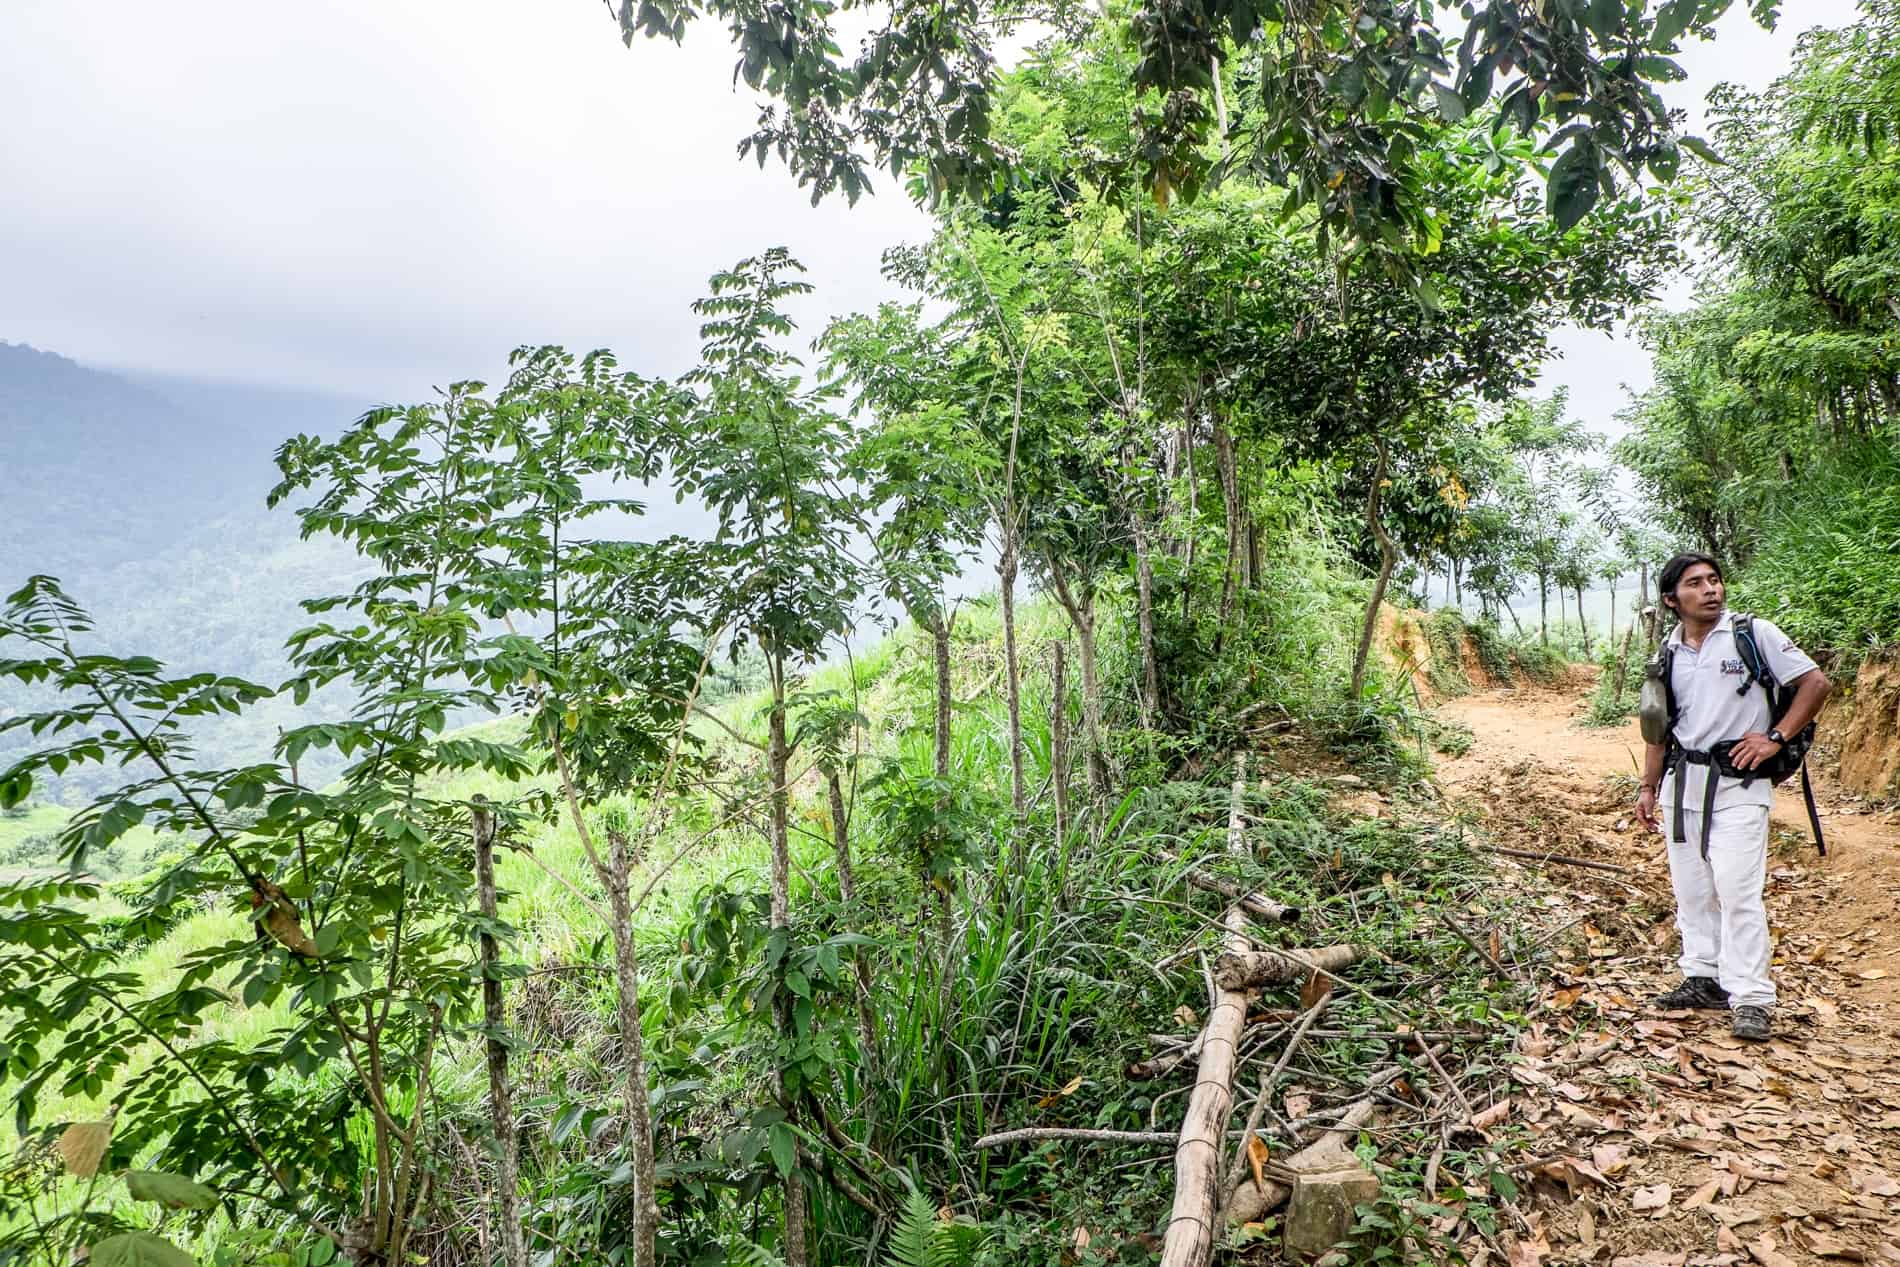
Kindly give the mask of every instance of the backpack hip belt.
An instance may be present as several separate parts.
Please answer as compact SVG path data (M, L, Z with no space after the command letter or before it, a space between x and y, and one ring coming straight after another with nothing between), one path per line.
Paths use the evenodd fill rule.
M1827 850L1805 759L1814 737L1816 724L1812 720L1787 742L1775 757L1752 770L1738 770L1728 759L1736 740L1719 741L1706 751L1685 749L1676 741L1673 731L1678 708L1674 695L1670 646L1665 642L1650 665L1646 676L1657 681L1665 694L1667 714L1665 771L1673 773L1676 780L1672 843L1684 843L1684 776L1688 765L1702 765L1710 768L1703 793L1701 855L1708 859L1712 816L1718 777L1738 778L1745 788L1757 778L1766 778L1776 785L1799 770L1804 801L1818 853L1825 857ZM1759 683L1767 696L1772 720L1775 712L1785 713L1794 690L1777 682L1762 656L1754 633L1753 616L1736 613L1732 618L1732 632L1748 673L1735 693L1742 696Z

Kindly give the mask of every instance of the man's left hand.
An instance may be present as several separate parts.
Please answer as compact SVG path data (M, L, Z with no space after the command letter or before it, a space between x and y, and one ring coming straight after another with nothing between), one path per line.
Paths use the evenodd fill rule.
M1782 747L1764 733L1750 732L1735 744L1730 752L1729 759L1732 765L1740 769L1752 769L1775 756Z

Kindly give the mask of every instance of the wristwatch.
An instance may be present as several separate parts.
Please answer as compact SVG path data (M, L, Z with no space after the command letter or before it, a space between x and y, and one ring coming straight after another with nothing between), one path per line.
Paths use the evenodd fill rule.
M1772 741L1779 746L1786 746L1788 740L1778 729L1772 728L1767 733L1767 737Z

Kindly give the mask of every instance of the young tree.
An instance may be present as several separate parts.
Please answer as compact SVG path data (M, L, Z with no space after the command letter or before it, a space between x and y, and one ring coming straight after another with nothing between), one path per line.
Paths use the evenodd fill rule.
M782 303L811 288L791 275L803 270L783 249L774 249L713 276L710 295L695 304L704 341L701 363L682 380L686 395L676 408L669 457L683 494L699 496L719 518L715 539L699 552L689 583L704 596L711 626L733 630L733 652L745 641L755 642L766 657L769 678L768 747L771 867L769 927L783 969L791 942L788 703L794 671L816 659L830 639L848 632L863 571L851 553L851 534L863 518L861 507L840 485L852 439L830 407L835 388L806 388L798 377L799 361L773 344L793 331ZM798 1070L810 1054L809 1024L798 1023L794 989L783 983L767 992L780 1034L773 1073L775 1093L788 1115L795 1111L802 1086ZM795 1160L784 1166L784 1259L794 1267L808 1262L807 1216L803 1172Z

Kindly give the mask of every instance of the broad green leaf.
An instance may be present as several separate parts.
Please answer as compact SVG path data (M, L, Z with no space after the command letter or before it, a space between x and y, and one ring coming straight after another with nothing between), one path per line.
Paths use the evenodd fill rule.
M1688 149L1706 162L1717 165L1727 165L1725 161L1709 143L1700 137L1684 135L1678 138L1679 144Z
M1664 0L1656 16L1651 39L1651 47L1661 49L1673 44L1687 29L1694 20L1702 0Z
M1448 122L1456 122L1465 118L1469 112L1466 102L1458 93L1447 87L1434 82L1433 90L1438 112L1441 117Z
M781 1122L769 1127L769 1146L774 1161L782 1176L790 1176L796 1165L796 1136L789 1126Z
M196 1267L196 1260L164 1239L146 1231L133 1231L112 1236L93 1244L89 1251L89 1267Z
M125 1179L128 1192L134 1199L155 1202L169 1209L210 1209L218 1204L218 1194L213 1190L188 1178L164 1172L133 1170L126 1172Z
M1580 222L1596 204L1600 190L1597 152L1595 146L1580 140L1560 156L1551 170L1547 192L1549 212L1560 228L1567 231Z

